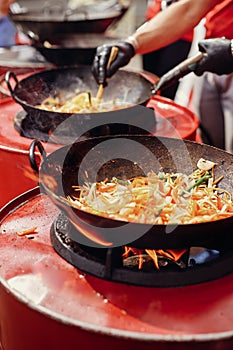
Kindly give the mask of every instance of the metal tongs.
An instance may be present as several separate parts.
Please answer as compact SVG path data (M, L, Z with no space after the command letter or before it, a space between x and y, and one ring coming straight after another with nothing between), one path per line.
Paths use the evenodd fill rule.
M190 73L194 71L196 64L207 54L201 53L203 52L198 52L197 54L181 62L181 63L170 70L161 77L159 79L152 89L152 94L156 94L159 91L161 91L166 88L172 85L176 82L181 78Z

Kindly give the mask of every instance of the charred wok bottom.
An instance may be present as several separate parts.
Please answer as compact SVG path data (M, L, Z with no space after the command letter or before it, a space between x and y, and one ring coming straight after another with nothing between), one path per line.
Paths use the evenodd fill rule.
M108 280L141 286L156 287L176 287L200 283L216 279L225 276L233 271L233 252L231 249L230 239L226 238L220 241L210 241L203 247L184 247L183 252L176 261L157 252L157 260L158 266L156 267L152 258L142 250L138 250L139 255L131 254L125 255L125 247L109 248L94 248L79 244L71 239L72 233L75 229L70 223L65 214L61 213L54 222L50 231L50 236L53 247L58 254L71 264L79 269L83 272ZM231 234L225 236L230 237Z
M39 114L30 114L23 110L16 115L14 119L14 127L21 136L32 139L36 138L44 142L57 142L59 139L59 143L64 144L70 143L72 139L76 139L81 134L78 140L84 140L91 137L120 134L145 134L145 135L149 134L148 130L155 130L155 125L156 121L154 115L149 112L148 118L142 122L144 128L133 125L132 119L128 124L126 123L115 123L105 124L91 128L87 131L83 133L81 131L80 122L73 121L64 123L62 123L64 118L56 114L53 119L49 118L45 113L42 119Z

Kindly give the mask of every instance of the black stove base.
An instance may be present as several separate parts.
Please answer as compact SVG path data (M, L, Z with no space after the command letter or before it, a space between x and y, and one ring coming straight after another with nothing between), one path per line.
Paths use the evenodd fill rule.
M181 261L176 263L167 261L162 258L160 262L160 269L152 268L146 271L124 266L122 260L123 247L113 248L98 248L88 247L77 243L70 239L71 233L74 228L62 212L57 218L53 224L50 231L50 236L52 244L56 252L68 262L83 272L107 280L135 285L149 287L177 287L206 282L223 277L228 274L233 272L233 250L220 251L201 248L188 248L189 256L187 264Z
M46 142L65 145L70 144L77 140L81 141L90 138L99 136L114 135L120 134L125 135L131 134L134 135L148 135L155 130L157 123L154 112L151 109L139 106L143 109L144 114L142 119L143 121L140 126L129 124L126 121L114 123L112 122L97 126L88 128L88 130L84 132L86 130L85 123L81 124L79 115L73 115L72 118L67 118L65 122L62 117L58 114L52 119L48 117L43 119L39 114L31 115L24 110L20 111L14 118L14 127L21 136L32 139L37 139L43 142ZM164 124L163 118L160 118L161 122L161 128L164 128ZM107 112L103 113L107 115ZM147 131L151 129L151 132ZM141 109L139 109L140 113Z

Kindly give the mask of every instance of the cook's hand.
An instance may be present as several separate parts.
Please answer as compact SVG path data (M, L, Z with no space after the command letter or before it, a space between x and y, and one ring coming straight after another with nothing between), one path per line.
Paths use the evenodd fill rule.
M222 38L218 38L214 39L207 39L200 41L198 45L200 51L207 54L197 65L194 71L196 75L200 76L206 71L218 74L219 75L228 74L233 72L233 59L231 51L231 40L226 39Z
M124 66L128 64L131 59L135 54L134 47L130 43L126 42L122 42L112 45L104 45L97 47L97 48L92 67L92 72L98 84L102 84L106 87L107 81L106 80L116 73L119 68ZM118 52L116 57L111 64L109 68L107 68L108 61L110 56L111 50L113 46L118 47Z

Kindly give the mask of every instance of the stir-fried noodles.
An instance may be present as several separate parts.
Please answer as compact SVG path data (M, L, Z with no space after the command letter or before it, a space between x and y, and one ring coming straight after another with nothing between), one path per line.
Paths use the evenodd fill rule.
M94 98L88 90L87 92L83 92L76 95L73 98L65 100L59 97L49 97L42 101L41 104L34 106L40 109L48 111L66 113L93 113L110 111L124 108L132 106L128 103L117 99L107 101L109 102L99 101L95 96Z
M217 185L223 178L215 179L214 168L217 164L200 158L197 164L197 169L191 174L158 172L157 174L152 171L146 176L135 177L128 180L122 180L115 178L81 186L73 186L78 196L67 196L66 199L70 205L93 214L100 215L108 218L132 222L151 224L192 224L218 220L233 216L233 203L231 194Z

